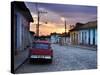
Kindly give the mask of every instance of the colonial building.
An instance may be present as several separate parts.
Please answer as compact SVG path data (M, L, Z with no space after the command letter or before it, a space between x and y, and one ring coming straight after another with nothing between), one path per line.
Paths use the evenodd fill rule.
M59 41L59 37L60 39L59 35L61 34L55 33L51 33L51 43L58 43Z
M63 45L67 45L70 44L70 37L69 33L65 33L67 34L63 33L62 34L56 33L52 33L51 36L51 43Z
M33 22L33 19L28 8L26 6L24 2L18 2L14 1L13 3L12 1L12 6L11 10L12 8L11 12L12 22L12 28L13 36L14 40L13 38L14 45L14 49L15 51L13 52L17 53L15 52L21 51L28 47L32 40L30 39L31 35L29 31L30 22Z
M80 23L76 23L76 26L72 29L70 31L70 40L71 44L78 44L78 40L79 28L85 24Z
M70 37L69 33L65 33L67 34L63 33L61 34L60 34L59 38L60 36L59 40L59 44L62 45L69 45L70 43Z
M70 30L70 40L72 44L78 44L91 45L97 45L97 21L92 21L90 22L89 22L85 24L81 24L77 23L75 28Z

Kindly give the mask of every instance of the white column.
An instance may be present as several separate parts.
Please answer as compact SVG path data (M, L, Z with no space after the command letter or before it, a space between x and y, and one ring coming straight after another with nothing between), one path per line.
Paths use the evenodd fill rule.
M80 31L78 31L78 44L80 44Z
M97 45L97 29L95 29L95 45Z
M90 33L90 43L92 46L93 42L93 30L91 28Z
M87 29L86 31L86 44L88 44L89 37L89 33Z
M82 43L82 31L80 31L80 43Z

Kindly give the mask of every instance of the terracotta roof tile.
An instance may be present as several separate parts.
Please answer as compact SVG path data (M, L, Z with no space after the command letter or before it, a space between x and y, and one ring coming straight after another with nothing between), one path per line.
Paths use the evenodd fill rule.
M95 28L97 28L97 21L92 21L85 24L83 24L79 23L81 24L77 23L76 25L73 29L69 30L72 31L84 29Z

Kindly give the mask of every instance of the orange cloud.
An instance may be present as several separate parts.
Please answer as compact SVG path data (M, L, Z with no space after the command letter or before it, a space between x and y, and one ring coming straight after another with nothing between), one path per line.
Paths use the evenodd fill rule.
M40 25L39 30L40 30L39 33L41 35L49 35L49 34L54 32L61 33L65 31L63 27L60 27L51 23L48 24ZM32 23L30 25L30 31L34 31L36 34L36 24Z

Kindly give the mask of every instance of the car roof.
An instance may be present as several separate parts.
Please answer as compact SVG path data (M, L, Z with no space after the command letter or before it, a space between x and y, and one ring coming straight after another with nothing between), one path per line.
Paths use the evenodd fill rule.
M32 42L39 43L50 44L50 42L45 40L36 40L38 41L34 41Z

